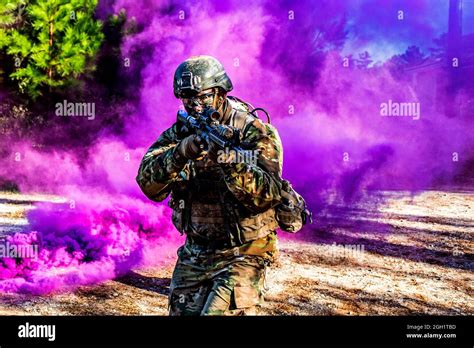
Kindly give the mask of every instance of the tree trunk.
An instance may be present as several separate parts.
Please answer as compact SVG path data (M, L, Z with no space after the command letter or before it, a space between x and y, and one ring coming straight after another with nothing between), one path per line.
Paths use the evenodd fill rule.
M54 28L52 20L50 23L49 34L50 35L49 44L51 53L52 55L53 39L53 30ZM52 77L52 68L50 65L48 72L48 78L51 79Z

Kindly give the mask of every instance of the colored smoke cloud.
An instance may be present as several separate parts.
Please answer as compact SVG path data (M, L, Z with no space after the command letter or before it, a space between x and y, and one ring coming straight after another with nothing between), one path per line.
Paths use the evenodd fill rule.
M88 285L108 280L124 274L133 267L155 265L172 260L181 239L171 225L169 212L162 206L157 207L145 202L122 195L108 195L95 192L81 192L74 194L77 201L63 203L43 203L29 214L30 228L34 231L27 234L19 233L6 237L10 245L21 245L27 243L39 246L39 254L34 258L25 258L20 261L12 258L2 258L0 270L0 291L39 294L73 289L81 285Z

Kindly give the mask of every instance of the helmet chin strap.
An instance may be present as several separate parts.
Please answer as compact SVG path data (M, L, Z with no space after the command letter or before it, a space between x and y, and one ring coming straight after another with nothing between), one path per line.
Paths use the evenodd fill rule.
M213 91L214 89L213 105L212 106L214 110L218 110L218 105L217 107L218 99L218 88L214 88Z
M220 104L219 106L220 99L219 88L214 88L214 96L212 106L214 110L218 111L220 115L219 122L219 124L222 120L224 116L224 111L226 110L218 110L222 108L224 104L225 98L224 99Z

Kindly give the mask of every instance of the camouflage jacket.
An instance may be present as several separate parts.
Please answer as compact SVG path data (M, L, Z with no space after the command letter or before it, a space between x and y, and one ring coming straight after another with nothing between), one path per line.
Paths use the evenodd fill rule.
M179 141L189 135L189 131L177 122L163 132L156 142L148 149L140 165L137 181L140 187L147 197L155 201L162 201L171 193L169 204L173 211L173 224L182 233L186 233L189 241L221 249L244 245L251 248L250 242L257 240L267 240L270 234L275 231L278 225L275 219L273 207L280 202L280 183L276 178L281 175L283 157L282 146L277 130L270 125L251 115L245 105L232 99L226 99L224 106L222 123L240 128L243 134L241 146L244 150L253 150L257 157L253 164L242 160L238 163L222 165L213 162L205 154L196 160L178 164L174 152Z

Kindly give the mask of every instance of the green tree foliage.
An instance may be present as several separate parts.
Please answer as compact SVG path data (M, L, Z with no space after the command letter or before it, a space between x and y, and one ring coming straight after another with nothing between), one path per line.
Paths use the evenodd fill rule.
M40 95L47 89L62 87L70 84L81 75L93 69L92 60L95 56L104 37L101 23L94 19L94 12L97 5L97 0L0 0L0 48L13 60L15 68L9 77L18 82L19 89L34 98Z

